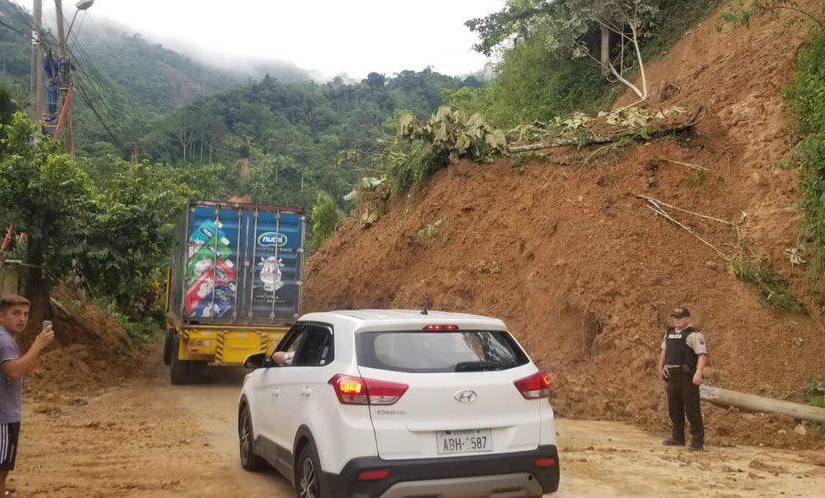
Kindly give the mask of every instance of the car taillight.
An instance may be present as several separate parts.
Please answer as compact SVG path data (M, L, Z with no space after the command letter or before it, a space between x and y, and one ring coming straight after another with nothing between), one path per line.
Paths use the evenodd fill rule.
M551 381L551 376L548 374L543 372L539 372L526 378L515 381L514 383L516 387L525 399L536 399L548 397L550 393Z
M389 470L375 470L371 471L363 471L358 474L357 480L362 481L377 481L385 479L389 477L391 473Z
M328 383L333 386L339 400L342 404L359 405L391 405L397 402L410 387L405 384L396 383L338 374L331 378Z

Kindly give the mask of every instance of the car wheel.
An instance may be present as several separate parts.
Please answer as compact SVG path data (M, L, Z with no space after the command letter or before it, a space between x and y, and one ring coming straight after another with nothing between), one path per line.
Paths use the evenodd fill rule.
M300 453L297 463L295 480L298 498L320 498L322 493L321 476L321 469L318 457L315 449L311 443L305 446Z
M172 338L170 365L170 382L174 385L182 385L188 383L189 379L189 373L190 361L179 360L180 339L176 336Z
M163 361L166 366L171 366L171 359L172 355L171 351L172 347L172 342L174 335L173 331L167 328L165 336L163 351Z
M254 435L253 428L248 406L244 406L240 413L239 422L239 441L241 466L246 470L251 471L256 471L265 468L266 462L258 455L254 452Z

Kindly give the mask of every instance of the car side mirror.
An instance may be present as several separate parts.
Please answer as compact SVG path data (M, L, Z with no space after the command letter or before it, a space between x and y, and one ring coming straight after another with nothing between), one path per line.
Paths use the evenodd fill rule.
M248 356L243 364L245 368L251 370L263 368L268 367L270 362L267 357L266 353L256 353Z

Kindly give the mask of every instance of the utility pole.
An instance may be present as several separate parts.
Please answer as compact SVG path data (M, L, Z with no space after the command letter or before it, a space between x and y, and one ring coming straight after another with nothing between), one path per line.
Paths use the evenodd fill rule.
M62 6L62 0L54 0L56 12L56 20L58 36L58 43L59 57L61 62L60 67L60 74L61 78L60 89L60 100L65 108L66 107L64 116L65 136L65 146L68 153L74 156L74 135L72 109L72 103L71 99L67 98L71 83L71 67L68 56L65 23Z
M44 84L43 73L41 66L43 58L42 39L41 40L42 26L42 0L33 0L33 10L32 14L34 26L32 33L31 75L31 92L32 118L41 120L43 88Z

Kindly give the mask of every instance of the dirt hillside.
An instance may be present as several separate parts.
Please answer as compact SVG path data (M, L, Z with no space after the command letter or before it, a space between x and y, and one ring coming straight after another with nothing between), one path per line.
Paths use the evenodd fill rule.
M778 17L757 20L750 29L718 30L718 13L695 28L649 71L654 95L650 105L706 109L694 135L668 138L619 152L582 167L581 157L591 151L559 151L519 172L507 159L492 165L458 164L436 173L417 202L397 202L386 216L366 230L351 221L307 263L306 310L377 307L418 308L430 299L436 309L469 311L502 317L541 365L555 374L557 410L568 416L631 419L648 426L664 428L664 398L654 370L669 309L682 303L692 308L709 341L713 357L708 377L711 384L798 401L803 382L825 369L825 331L813 292L806 287L805 268L792 268L783 252L795 246L801 229L799 170L773 167L798 141L782 92L792 80L794 59L808 32L807 22L789 12ZM693 236L655 216L635 194L647 195L686 209L733 221L748 213L743 231L754 251L769 258L813 313L780 315L762 306L758 289L737 279L731 266ZM820 445L822 440L793 433L794 421L709 410L708 418L716 441ZM681 214L701 236L727 253L737 240L729 226ZM441 219L444 227L432 239L421 239L417 231ZM701 174L672 160L712 169ZM750 423L750 431L734 430L741 423ZM631 101L626 95L617 105Z
M72 403L98 393L105 388L122 383L129 378L147 374L147 359L153 352L140 350L129 337L128 333L119 322L68 287L62 286L55 291L54 297L59 305L53 305L55 340L40 357L38 366L27 380L27 395L46 402L53 402L55 411L66 402ZM50 405L45 404L40 409L48 412Z

